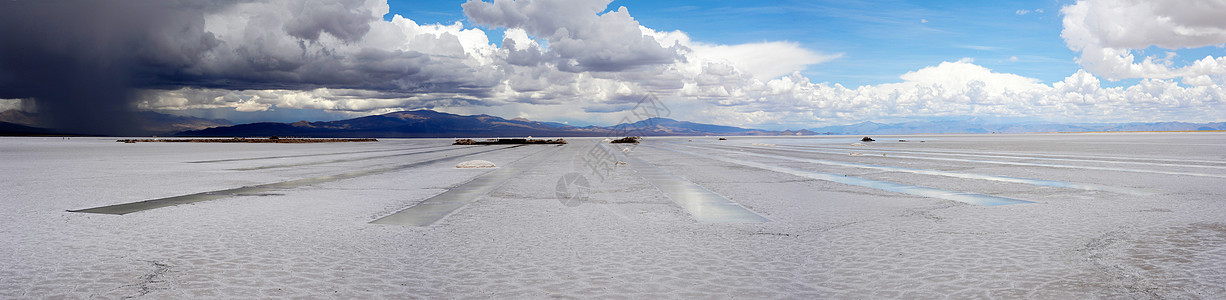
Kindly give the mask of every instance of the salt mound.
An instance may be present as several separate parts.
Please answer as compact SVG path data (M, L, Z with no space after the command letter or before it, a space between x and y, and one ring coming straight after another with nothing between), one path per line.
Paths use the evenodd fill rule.
M495 168L496 166L495 164L489 161L483 160L471 160L469 161L462 162L456 165L456 168Z

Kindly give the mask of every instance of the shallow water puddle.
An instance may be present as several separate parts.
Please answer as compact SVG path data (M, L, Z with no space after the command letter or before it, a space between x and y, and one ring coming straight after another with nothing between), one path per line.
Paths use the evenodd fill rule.
M335 163L359 161L403 156L433 153L463 149L466 149L463 147L480 147L478 146L448 146L441 149L403 153L387 155L342 159L324 161L297 163L289 164L271 165L255 167L230 169L228 170L242 171L259 170L279 168L284 168L304 166L318 165Z
M716 193L710 191L690 181L662 169L632 155L623 155L637 174L655 186L678 205L687 210L700 223L760 223L772 221ZM606 147L601 143L602 148Z
M792 157L751 152L735 151L719 149L711 149L713 150L762 157L820 164L836 166L879 170L897 172L951 177L1015 183L1054 187L1069 188L1087 190L1093 190L1135 195L1152 195L1156 193L1141 190L1100 185L1025 178L1012 177L966 173L935 170L917 169L875 165Z
M887 153L899 153L946 156L954 156L1035 160L1059 161L1122 164L1147 165L1163 167L1181 167L1226 169L1226 166L1212 164L1222 164L1222 161L1189 160L1177 159L1145 158L1131 157L1103 156L1093 157L1069 155L1023 154L989 152L976 152L972 153L964 152L929 150L906 150L871 148L859 148L816 146L784 145L784 147L807 149L839 150L856 151L870 150ZM1183 164L1147 162L1150 161L1158 161L1177 162Z
M885 181L881 181L849 176L788 168L761 163L730 158L676 150L651 146L652 148L665 150L713 159L735 164L753 167L813 179L821 180L888 191L941 199L986 206L1034 203L1030 201L966 192L951 191L919 186L915 186Z
M222 159L211 160L191 161L185 163L210 163L229 162L242 161L263 160L287 158L293 158L336 155L370 153L412 150L426 148L438 148L443 146L423 146L421 147L402 148L392 149L373 150L344 152L322 153L312 154L292 155L272 156L260 157L244 158Z
M978 163L1005 165L1030 166L1073 169L1108 171L1139 173L1145 173L1169 175L1178 175L1202 177L1222 178L1226 178L1226 175L1184 172L1166 171L1136 169L1107 167L1083 166L1039 163L989 160L946 158L902 155L894 155L888 157L895 158L903 158L927 160L948 161ZM815 150L808 149L799 150L793 151L812 153L847 155L847 152ZM852 150L869 151L890 153L890 150L870 149L849 149Z
M524 171L535 167L539 161L561 150L565 145L554 146L555 149L542 151L479 176L467 182L421 202L417 204L371 222L371 224L379 224L413 226L428 226L444 218L453 212L475 201L500 186L508 180Z
M266 194L271 191L282 190L346 179L385 173L407 169L441 161L490 152L515 148L523 145L513 146L433 159L407 164L389 167L295 180L207 192L119 204L85 209L67 211L72 212L120 215L147 210L184 204L255 194Z

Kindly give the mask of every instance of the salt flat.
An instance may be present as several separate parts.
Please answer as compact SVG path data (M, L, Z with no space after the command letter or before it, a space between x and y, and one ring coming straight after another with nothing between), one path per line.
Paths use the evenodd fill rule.
M642 145L596 145L601 139L570 139L569 145L451 146L447 139L394 139L371 143L305 144L123 144L107 138L2 138L0 147L0 298L462 298L1143 298L1226 298L1226 133L1089 133L1081 134L874 136L878 141L855 147L860 137L703 137L647 138ZM473 188L468 182L494 182L498 185L426 226L370 224L454 189ZM314 181L118 215L68 211L288 182ZM728 222L703 221L701 206L684 206L685 191L702 189L762 218ZM516 172L504 180L476 180L499 169L456 169L454 164L471 159L487 160ZM1019 200L999 206L952 199L970 195ZM583 177L587 189L565 179Z

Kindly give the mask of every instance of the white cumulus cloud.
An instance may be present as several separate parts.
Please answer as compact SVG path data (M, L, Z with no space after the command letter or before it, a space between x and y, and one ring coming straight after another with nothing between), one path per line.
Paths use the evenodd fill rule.
M732 45L712 45L696 43L690 46L693 50L693 55L707 59L726 62L742 71L752 74L755 79L766 80L777 78L804 69L810 65L818 64L841 57L841 54L821 54L805 48L794 42L763 42Z
M1070 49L1081 53L1079 62L1090 71L1110 79L1141 78L1169 78L1226 75L1226 58L1207 56L1188 66L1175 66L1159 57L1137 57L1134 50L1145 49L1153 46L1174 50L1226 44L1226 9L1226 0L1181 0L1159 1L1127 0L1083 0L1060 9L1064 15L1062 36Z

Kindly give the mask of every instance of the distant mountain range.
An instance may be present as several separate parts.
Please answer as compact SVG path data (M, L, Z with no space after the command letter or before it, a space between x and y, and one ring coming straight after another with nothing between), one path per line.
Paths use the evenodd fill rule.
M509 119L486 115L465 116L426 110L416 110L390 113L337 121L280 123L263 122L180 132L178 136L273 136L336 137L428 137L443 138L520 137L527 136L550 137L605 136L619 132L623 135L657 136L672 135L796 135L790 131L771 131L679 121L665 118L652 118L633 123L607 127L597 126L576 127L558 123L533 121L521 118Z
M142 111L135 114L137 127L131 130L133 135L144 136L149 136L153 135L162 136L170 135L187 130L194 130L222 126L234 125L230 121L221 119L207 119L184 116L179 116L148 111ZM0 111L0 136L49 135L78 135L78 133L68 132L49 128L49 124L37 113L29 113L17 110Z
M1226 130L1226 122L1212 123L1161 122L1149 123L1073 124L1035 123L994 124L975 119L947 121L919 121L887 124L871 122L797 130L773 131L688 122L664 118L654 118L613 126L594 126L576 127L560 123L534 121L520 118L508 119L486 115L465 116L426 110L417 110L362 117L337 121L280 123L268 122L233 125L227 120L188 117L149 112L137 112L139 135L244 137L275 136L316 137L388 137L479 138L536 136L541 137L602 137L616 135L662 136L721 136L754 135L763 136L909 134L1065 132L1110 131L1185 131ZM72 135L44 127L38 115L11 110L0 113L0 135L14 136L45 135Z

